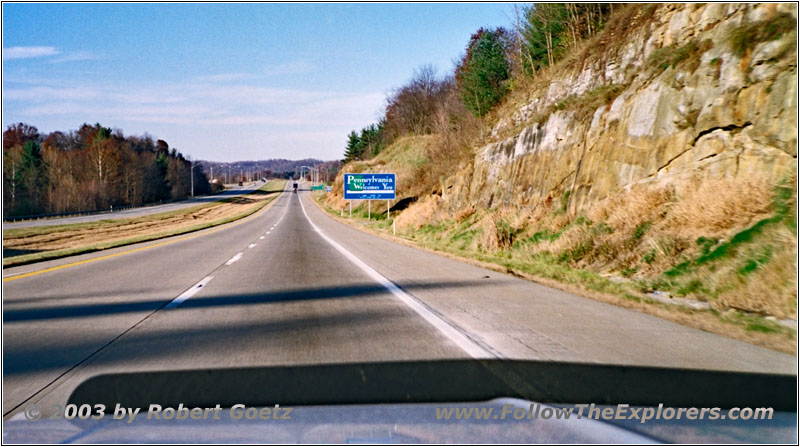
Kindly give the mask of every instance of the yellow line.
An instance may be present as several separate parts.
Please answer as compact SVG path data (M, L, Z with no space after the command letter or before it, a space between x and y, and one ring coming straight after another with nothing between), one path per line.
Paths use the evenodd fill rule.
M224 225L206 232L200 233L174 240L166 241L121 252L83 260L61 265L26 273L4 277L3 282L11 281L67 268L98 261L116 257L145 250L175 243L191 239L202 236L205 236L224 229L228 229L243 223L251 219L244 218L228 226ZM266 211L275 203L280 195L267 204L264 209L258 211ZM260 213L257 213L250 217L254 217Z

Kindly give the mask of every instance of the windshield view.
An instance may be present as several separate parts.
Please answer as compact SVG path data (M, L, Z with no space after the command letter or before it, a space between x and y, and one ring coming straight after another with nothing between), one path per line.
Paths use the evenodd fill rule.
M691 3L3 3L2 8L3 209L2 372L3 444L14 444L503 443L797 443L797 4Z

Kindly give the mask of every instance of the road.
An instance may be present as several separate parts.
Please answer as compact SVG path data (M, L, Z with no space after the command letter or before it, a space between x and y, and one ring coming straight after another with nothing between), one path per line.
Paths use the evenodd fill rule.
M257 182L239 187L229 185L226 190L214 195L207 195L165 204L140 207L88 215L36 220L30 220L15 222L2 222L3 229L8 229L70 224L90 222L111 219L133 218L158 213L172 211L212 202L249 193L261 187L264 183Z
M4 270L3 415L7 419L29 404L63 404L72 390L85 378L103 373L243 366L292 365L371 361L492 357L790 373L797 374L795 357L669 322L655 317L573 295L369 235L332 219L312 203L309 193L286 191L261 212L235 223L171 239Z

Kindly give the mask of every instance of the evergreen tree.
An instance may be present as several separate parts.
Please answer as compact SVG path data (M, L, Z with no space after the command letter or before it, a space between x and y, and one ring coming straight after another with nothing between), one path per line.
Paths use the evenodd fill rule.
M348 140L345 151L344 163L346 163L358 159L361 155L363 148L359 135L355 131L351 131L348 136Z
M501 28L493 30L486 30L482 28L473 35L467 48L467 52L457 69L456 76L460 97L469 110L476 116L482 116L506 94L507 88L506 82L510 75L510 68L505 46L506 32Z

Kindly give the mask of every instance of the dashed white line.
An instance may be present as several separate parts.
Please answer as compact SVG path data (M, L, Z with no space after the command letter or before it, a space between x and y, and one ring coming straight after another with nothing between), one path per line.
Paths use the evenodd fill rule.
M248 248L253 248L257 245L254 243L250 243L252 244L249 244Z
M326 235L312 222L300 200L302 210L307 220L315 231L334 248L373 279L382 285L394 295L432 325L473 358L492 358L501 357L501 354L490 347L478 342L470 337L454 324L447 321L440 315L432 309L412 296L406 293L395 284L372 268L338 243Z
M243 255L243 253L241 252L239 253L238 253L225 263L225 265L231 265L240 259Z
M258 239L262 240L266 237L264 236L260 236L260 238Z
M171 309L175 308L201 290L213 277L208 275L199 282L191 287L173 300L165 306L165 309Z

